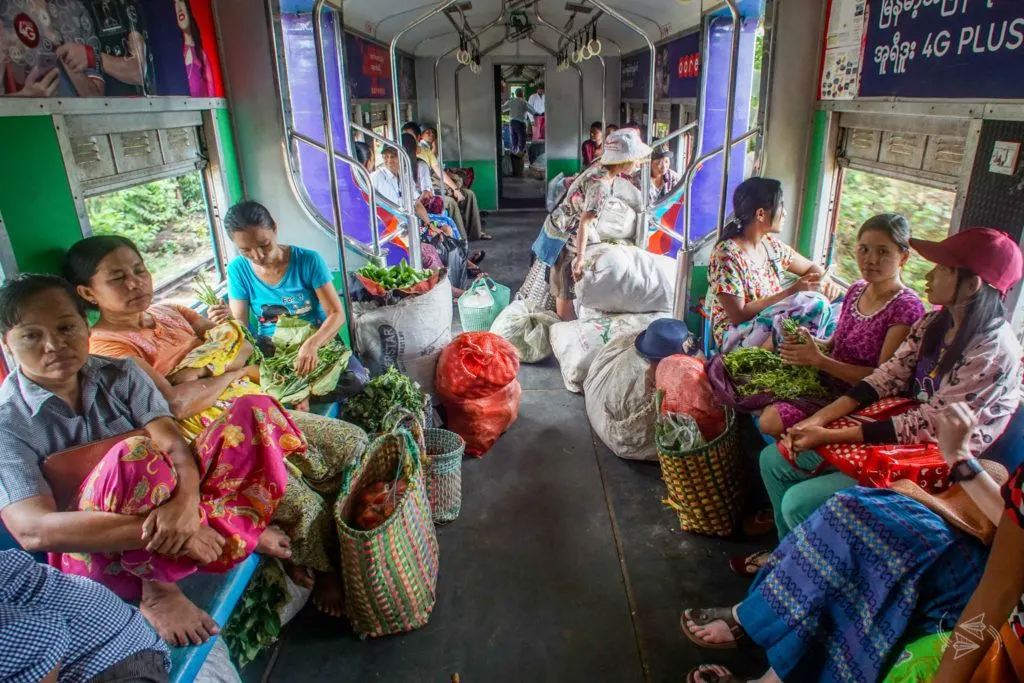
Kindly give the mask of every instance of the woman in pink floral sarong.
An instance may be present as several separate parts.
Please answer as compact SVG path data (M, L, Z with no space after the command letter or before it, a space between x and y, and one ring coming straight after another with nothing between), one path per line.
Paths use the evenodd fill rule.
M32 275L16 277L0 287L0 335L19 366L0 386L0 518L25 550L50 553L50 562L66 572L82 575L104 584L126 599L141 599L140 610L163 638L172 645L200 644L220 630L210 617L185 597L174 583L197 571L225 572L256 550L276 555L287 551L287 538L279 531L267 528L284 490L288 476L284 460L289 454L305 451L306 443L296 426L272 398L260 395L240 397L189 446L182 439L167 403L151 379L130 359L112 359L89 355L89 330L81 304L69 283L52 276ZM77 488L69 503L56 498ZM122 435L142 430L145 434L118 440Z

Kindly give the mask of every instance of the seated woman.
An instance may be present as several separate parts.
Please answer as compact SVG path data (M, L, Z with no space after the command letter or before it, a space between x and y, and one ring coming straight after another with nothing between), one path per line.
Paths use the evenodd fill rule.
M178 368L194 353L217 344L216 334L239 327L233 320L218 326L186 308L153 304L152 277L133 243L121 237L94 236L75 243L65 256L63 271L85 301L99 310L100 316L92 332L90 352L113 358L131 358L149 375L169 403L174 418L189 424L198 414L204 421L215 420L242 397L261 393L258 385L248 380L258 378L258 368L252 366L231 370L234 366L245 362L251 351L244 342L230 344L231 356L208 365L203 357L194 369ZM313 444L305 452L289 455L287 485L275 520L291 541L290 573L296 581L313 588L313 601L320 609L333 615L341 615L343 596L332 558L337 539L332 524L331 504L349 459L366 439L361 430L339 421L298 412L291 416ZM330 438L315 438L311 435L328 433ZM245 377L243 386L234 378Z
M89 329L84 309L70 284L55 276L25 275L11 279L0 288L0 335L19 366L0 388L0 518L26 551L50 553L50 563L64 571L94 579L127 600L141 599L140 609L162 638L173 645L201 644L218 632L218 626L180 591L175 582L199 570L225 572L256 550L287 558L288 542L279 531L267 529L288 480L284 457L307 448L300 431L273 399L265 396L242 397L198 435L192 448L183 440L162 393L136 362L89 355ZM70 449L142 429L146 435L129 437L94 457L96 463L81 482L59 482L64 489L79 489L66 510L58 508L53 491L59 483L46 479L49 458L89 458L89 453L57 454Z
M879 214L867 220L859 229L856 256L862 279L850 286L843 303L831 341L818 343L805 332L800 337L787 335L781 347L781 356L785 362L794 365L815 367L824 374L825 384L834 396L839 396L891 358L908 334L911 326L924 315L924 307L916 293L901 282L901 271L909 257L911 229L906 219L898 214ZM759 424L761 431L777 439L787 430L808 416L806 405L823 406L824 402L805 400L800 406L785 402L772 404L762 411Z
M924 493L913 497L897 491L856 487L837 494L784 539L741 603L730 607L685 610L681 619L685 636L702 648L731 648L746 637L765 650L772 668L756 681L763 683L786 681L876 681L891 661L901 639L939 631L952 615L961 614L983 572L987 535L947 521L937 497ZM974 417L966 403L952 403L935 416L940 448L973 511L970 518L998 524L1002 511L998 481L988 473L1007 472L1002 465L982 464L971 456L970 442L976 438ZM738 683L742 680L721 666L705 665L690 671L690 683Z
M532 249L538 259L551 267L550 282L559 318L564 321L575 320L574 300L574 282L582 277L586 247L617 236L601 234L598 221L602 208L611 196L620 199L636 213L642 211L642 197L639 191L627 178L639 164L647 160L651 151L634 130L624 130L608 138L605 142L599 168L581 176L558 207L548 216Z
M654 203L668 196L681 180L680 176L671 167L673 157L672 152L665 148L656 150L652 155L650 194L650 202Z
M778 533L781 539L835 493L856 483L853 479L829 467L818 476L808 473L822 462L813 449L831 443L915 444L936 441L938 415L944 406L963 400L979 421L968 446L976 458L1002 434L1018 406L1021 381L1021 348L1003 310L1002 297L1021 277L1022 256L1019 248L1005 233L989 228L965 230L937 243L911 238L910 244L925 258L937 264L928 274L926 290L929 302L943 310L930 313L915 324L893 356L841 397L786 431L781 443L796 455L797 468L784 458L775 444L764 449L760 457L761 473L773 506ZM903 395L922 402L905 414L844 429L828 429L824 426L880 399Z
M604 135L600 121L596 121L591 124L589 139L583 142L582 147L582 157L584 169L589 166L601 155Z
M754 177L740 183L733 195L735 219L723 228L721 236L711 255L708 275L710 292L715 295L711 312L714 341L724 353L740 346L757 346L770 342L775 335L781 341L781 321L786 318L796 318L821 337L830 334L831 310L826 300L836 299L839 288L825 277L825 271L773 236L780 233L785 214L782 185L778 180ZM788 287L782 287L782 277L787 271L800 278ZM809 292L817 296L800 295Z

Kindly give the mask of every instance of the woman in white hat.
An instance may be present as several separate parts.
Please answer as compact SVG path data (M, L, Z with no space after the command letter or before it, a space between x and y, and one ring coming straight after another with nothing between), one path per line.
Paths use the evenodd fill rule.
M589 174L581 175L569 190L564 200L549 216L534 246L534 252L541 261L552 267L550 282L559 317L565 322L576 318L573 306L575 280L582 278L586 246L604 241L635 241L637 218L642 209L642 194L628 179L639 164L649 160L652 151L635 129L624 129L614 133L605 140L600 165Z

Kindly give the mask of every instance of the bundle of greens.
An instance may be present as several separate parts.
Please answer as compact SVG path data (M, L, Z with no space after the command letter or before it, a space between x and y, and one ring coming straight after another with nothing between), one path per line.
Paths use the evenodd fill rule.
M193 284L193 289L198 301L208 307L220 306L223 302L213 288L208 282L201 271L194 279ZM246 365L257 365L263 362L264 356L257 341L246 325L240 325L247 342L251 345L253 351L248 360Z
M380 433L385 429L384 420L388 413L398 405L416 414L423 410L425 397L413 381L401 373L394 367L390 367L385 373L369 381L361 393L348 400L342 410L341 416L343 420L359 425L372 434Z
M387 290L409 288L430 278L434 271L415 269L411 268L404 259L400 265L387 268L370 263L355 272L359 275L374 282Z
M274 355L263 360L260 367L261 389L285 405L297 405L311 396L323 396L333 392L342 374L347 368L351 352L340 340L333 340L318 350L318 362L313 372L304 377L298 376L294 370L300 347L315 331L311 324L301 319L288 316L280 316L273 337Z
M744 397L767 392L773 393L777 400L790 400L800 398L827 398L828 394L822 384L817 370L813 367L785 365L779 356L760 347L739 349L725 355L723 361L732 379L738 394Z
M798 343L806 343L801 333L799 322L792 318L786 318L782 323L783 330L786 334L795 336L799 339Z

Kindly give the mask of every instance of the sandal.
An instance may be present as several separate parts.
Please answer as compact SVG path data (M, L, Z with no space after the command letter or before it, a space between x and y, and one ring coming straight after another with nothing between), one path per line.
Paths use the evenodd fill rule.
M492 235L485 233L481 233L479 240L485 241L489 241L494 239Z
M689 639L700 647L710 649L735 649L738 645L739 641L746 637L746 632L733 616L733 611L731 607L716 607L693 610L684 610L681 616L680 621L683 632ZM724 621L734 639L730 642L720 643L709 643L693 633L687 625L687 621L692 621L698 626L705 626L717 620Z
M483 262L486 257L486 251L479 250L472 253L467 259L472 263L478 265Z
M729 561L729 565L732 571L746 578L754 578L756 575L767 563L773 552L769 550L765 550L743 556L734 557Z
M687 675L687 683L745 683L740 679L723 667L718 667L725 671L725 674L719 674L718 672L710 670L711 665L705 664L690 670Z
M742 525L744 534L749 537L757 537L765 535L775 530L775 526L774 511L770 508L763 508L750 515L744 517Z

